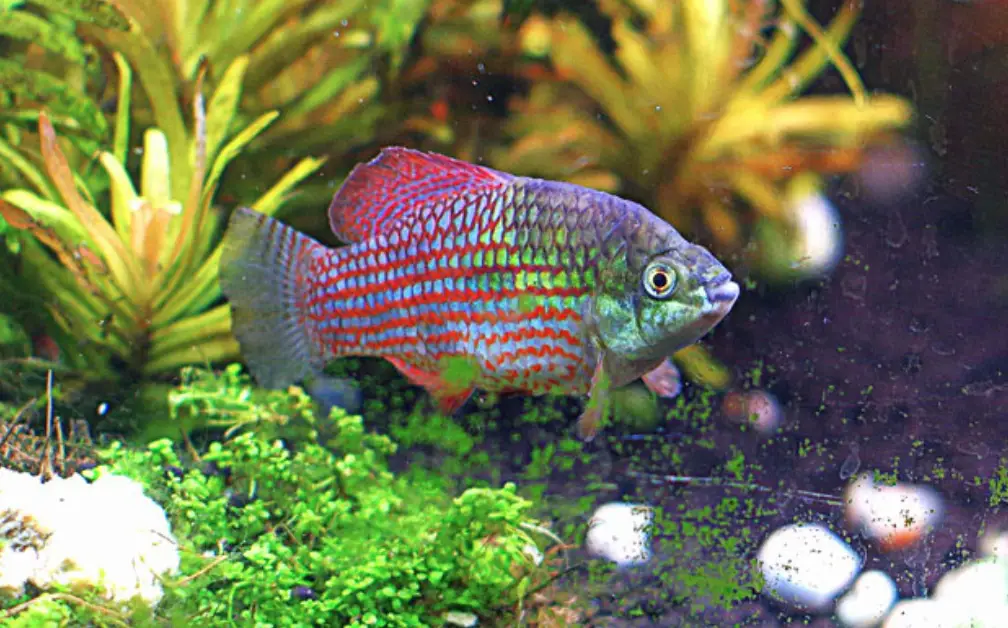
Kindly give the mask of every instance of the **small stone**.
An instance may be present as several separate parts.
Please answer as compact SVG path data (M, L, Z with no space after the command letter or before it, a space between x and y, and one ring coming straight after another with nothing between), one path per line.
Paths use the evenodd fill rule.
M892 485L875 484L871 473L865 473L858 476L846 491L847 519L854 527L860 527L866 536L878 542L883 550L888 551L904 549L916 544L937 525L943 514L943 503L936 491L930 487L903 483Z
M589 553L616 563L621 566L626 566L644 563L650 559L649 530L653 516L653 511L649 506L617 502L612 502L599 507L590 519L584 545Z
M780 601L803 611L818 612L825 611L839 594L851 584L861 567L861 559L846 542L823 525L802 523L783 526L769 535L761 547L757 557L766 585L766 593Z
M305 586L295 586L291 592L291 596L295 599L303 601L310 600L316 600L317 596L312 588Z
M877 570L873 570L864 573L856 580L850 591L839 600L836 607L836 614L841 623L848 628L867 628L878 625L885 617L897 599L898 595L897 587L890 576L884 572Z
M470 628L478 625L478 617L472 613L457 611L449 611L444 616L445 623L450 625L459 626L465 628Z
M970 607L979 611L984 607L990 607L1001 612L1004 617L1008 617L1008 560L992 557L967 562L942 576L936 585L932 597L953 603Z
M981 554L986 557L999 557L1004 559L1008 559L1008 531L1004 530L989 530L979 540L979 549Z

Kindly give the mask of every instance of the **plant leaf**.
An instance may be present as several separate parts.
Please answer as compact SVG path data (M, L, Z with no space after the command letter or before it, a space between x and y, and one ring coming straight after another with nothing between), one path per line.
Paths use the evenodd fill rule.
M0 139L0 159L7 161L41 194L49 199L54 200L58 197L58 193L49 180L37 166L33 164L11 145Z
M90 28L84 28L87 33L103 42L110 48L118 51L129 61L146 93L152 109L156 125L166 137L170 153L170 169L174 183L171 193L172 198L180 199L185 198L190 174L188 133L179 107L174 74L157 52L153 45L138 32L123 32Z
M141 174L141 187L140 194L155 207L167 207L173 200L170 183L173 174L170 169L169 160L169 148L166 137L159 129L151 128L144 133L144 147Z
M251 50L287 16L297 14L306 6L310 4L312 0L259 0L252 4L252 8L244 13L245 19L236 22L232 13L225 18L232 22L232 31L228 36L219 38L216 43L221 44L215 50L212 46L207 54L216 64L230 64L237 56Z
M113 224L120 238L125 242L130 239L133 208L134 204L137 200L138 196L129 175L120 161L112 154L104 152L98 156L110 179L111 197L111 214Z
M291 169L264 194L252 204L252 208L261 213L272 216L283 203L288 193L302 181L313 174L326 163L327 158L304 158Z
M87 61L82 44L73 34L54 26L44 19L26 11L10 11L2 14L4 19L0 19L0 35L34 43L60 56L74 64L86 67Z
M279 111L270 111L261 115L253 122L229 141L222 149L214 161L204 186L201 202L202 206L208 206L215 192L220 179L225 169L230 162L243 151L246 146L279 117Z
M88 241L87 231L75 215L68 211L66 207L39 197L29 191L17 189L8 191L3 194L2 198L25 213L46 228L51 229L56 236L61 240L70 244ZM30 225L17 224L12 220L7 220L11 225L21 229L30 229Z
M249 56L241 55L228 67L220 81L209 103L206 119L206 145L205 154L207 159L212 161L229 130L242 94L244 77L249 65Z
M277 30L260 46L252 53L245 83L246 90L253 93L272 81L306 53L323 38L339 32L341 26L365 4L365 0L343 0L332 6L322 6L306 18L300 20L292 26Z
M366 56L361 56L330 72L314 86L303 94L285 113L285 119L293 119L303 116L328 103L366 72L371 64L371 59Z
M44 104L55 111L60 115L75 119L80 123L80 130L95 138L102 138L107 130L107 123L98 106L83 94L55 76L41 71L26 69L19 63L0 58L0 89L6 90L18 97Z
M140 280L135 261L110 225L99 212L82 198L75 187L74 178L66 159L59 145L55 131L48 120L48 116L44 112L40 115L39 130L43 157L50 177L70 209L86 229L90 238L124 295L132 298L134 288Z
M113 57L119 73L119 82L117 107L112 154L117 162L121 164L126 164L130 133L132 84L132 69L126 60L120 53L116 52Z
M110 28L120 30L127 30L130 26L128 18L111 2L107 0L30 0L30 4L41 6L59 13L67 15L78 21L84 21L103 28Z

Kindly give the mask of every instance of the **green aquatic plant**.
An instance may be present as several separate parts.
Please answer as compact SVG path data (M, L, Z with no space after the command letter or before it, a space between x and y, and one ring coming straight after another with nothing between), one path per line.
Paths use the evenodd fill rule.
M193 96L193 130L149 128L145 131L139 185L129 176L127 160L133 70L122 56L115 55L119 76L119 102L112 151L102 151L96 156L108 180L109 194L103 197L91 191L72 170L47 111L39 112L40 164L25 164L35 188L5 190L0 197L0 214L8 224L29 234L19 254L21 269L15 277L2 276L4 292L23 302L11 304L20 317L45 317L45 329L60 344L65 365L91 380L109 380L125 374L145 378L175 371L184 364L230 360L238 357L238 347L231 335L228 307L216 304L220 297L217 281L219 213L212 202L227 164L279 116L277 111L266 112L236 132L237 110L248 60L239 56L225 73L205 106L202 93L205 65L197 77ZM298 163L252 204L266 215L276 211L293 187L323 163L307 157ZM141 71L140 79L149 89L152 79ZM173 93L170 105L181 120Z
M389 89L405 60L411 38L424 16L430 0L343 0L328 2L266 0L257 3L246 0L119 0L133 27L128 32L89 28L85 30L110 49L119 51L136 67L148 68L145 84L154 125L162 129L170 139L182 130L182 120L165 104L172 102L171 90L189 95L188 89L204 64L209 68L208 81L216 81L241 58L245 66L243 89L236 120L244 123L274 110L284 115L255 139L235 165L242 175L228 190L242 201L249 192L246 180L259 180L293 164L298 157L323 151L333 155L332 169L339 175L352 164L342 162L345 150L370 143L386 128L397 127L399 101ZM305 202L326 204L333 192L326 183L304 189ZM173 168L185 167L181 157L172 161Z
M527 53L548 59L554 78L535 83L527 96L513 100L509 133L515 142L497 151L491 159L496 166L633 194L674 225L693 233L703 224L723 251L739 250L745 242L746 227L760 217L788 224L787 183L801 173L820 175L852 171L860 164L866 147L882 142L911 120L911 106L905 100L882 94L868 94L841 48L860 14L861 1L848 0L825 29L810 17L802 0L740 2L695 0L663 4L641 0L605 0L598 5L610 19L615 51L607 55L584 24L568 16L528 19L520 33ZM801 95L830 65L837 70L852 95ZM795 57L804 32L812 43Z
M552 541L529 515L532 503L518 496L515 486L467 489L456 496L451 481L432 472L397 475L390 471L387 459L397 447L388 437L365 431L361 418L335 409L327 422L316 419L302 390L264 391L262 397L250 404L245 387L235 385L236 370L224 374L194 373L191 382L173 389L168 405L181 415L199 408L207 421L225 423L233 419L234 410L267 418L286 411L296 420L315 427L331 424L334 434L325 447L312 442L287 443L252 430L237 430L234 436L210 443L199 452L159 439L140 451L117 442L100 453L102 465L86 473L92 477L114 472L134 478L165 508L182 556L180 572L164 582L165 596L152 619L157 622L209 625L283 623L295 617L306 625L442 625L446 613L472 614L490 625L511 625L523 611L540 613L545 603L532 599L550 583L551 561L537 562L530 548L542 548ZM73 600L44 598L46 608L56 604L77 624L92 619L136 620L122 609L79 605ZM229 398L206 399L209 390L228 391ZM18 613L31 613L31 605L18 600Z
M40 184L31 171L31 158L37 156L37 139L35 133L41 108L47 108L53 126L68 139L68 158L76 171L93 189L102 184L100 176L92 177L96 172L86 166L94 151L108 147L111 141L111 129L102 107L105 69L97 47L77 35L77 25L81 22L112 30L123 30L129 27L126 17L111 3L87 3L79 1L28 0L0 2L0 163L0 188Z

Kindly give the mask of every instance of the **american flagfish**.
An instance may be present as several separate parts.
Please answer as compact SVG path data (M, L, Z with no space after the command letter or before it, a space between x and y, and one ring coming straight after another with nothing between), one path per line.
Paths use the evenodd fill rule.
M220 262L220 283L231 305L233 330L250 371L260 385L274 389L319 376L329 360L345 356L377 356L388 360L411 382L426 389L446 415L454 414L476 390L589 396L589 401L577 424L580 437L591 440L608 405L608 390L640 379L659 396L675 396L679 390L679 375L669 356L700 339L728 314L740 292L729 271L706 249L684 239L674 228L637 203L573 184L522 177L432 153L390 146L369 162L356 165L335 195L328 210L331 229L347 246L332 249L250 208L240 208L231 213Z

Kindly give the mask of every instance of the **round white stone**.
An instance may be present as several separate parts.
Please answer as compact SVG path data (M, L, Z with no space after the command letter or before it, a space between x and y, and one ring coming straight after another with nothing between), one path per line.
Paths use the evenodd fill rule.
M891 577L884 572L877 570L871 570L858 577L850 591L839 600L836 607L836 614L841 623L848 628L867 628L878 625L884 618L896 601L898 594L897 588Z
M647 506L616 502L600 506L590 519L585 540L586 549L591 554L614 562L621 566L626 566L643 563L650 559L650 537L649 530L653 516L653 510Z
M943 506L940 496L931 487L902 483L892 485L876 484L870 473L863 473L854 480L847 490L847 518L853 524L860 527L869 538L897 548L904 547L917 541L937 525L943 514Z
M791 524L775 530L763 543L757 556L766 585L766 592L778 600L803 610L816 612L826 610L832 602L852 581L861 568L861 559L843 540L827 528L819 524Z

